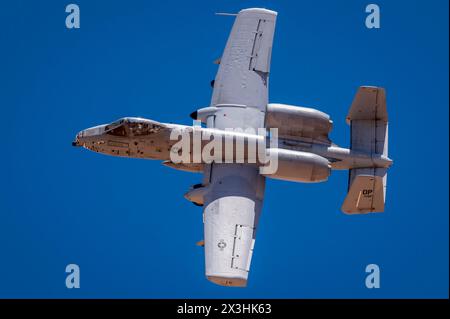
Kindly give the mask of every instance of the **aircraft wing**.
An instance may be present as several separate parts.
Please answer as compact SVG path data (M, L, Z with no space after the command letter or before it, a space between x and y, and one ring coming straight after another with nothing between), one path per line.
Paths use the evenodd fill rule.
M276 12L264 9L244 9L237 16L228 39L224 52L220 60L219 69L214 82L214 90L212 98L211 105L230 104L244 105L257 108L264 112L267 105L268 93L268 76L270 69L272 47L276 18Z
M204 167L204 184L207 190L204 196L204 239L206 274L207 278L216 284L228 286L246 286L255 240L255 236L264 196L265 178L259 174L259 169L255 164L224 163L213 163ZM216 106L217 110L207 122L208 127L223 129L230 128L255 129L264 127L264 116L268 101L268 79L273 38L276 16L276 12L263 9L247 9L241 11L237 16L220 62L219 68L215 81L211 105Z
M264 177L259 174L258 168L247 164L214 164L210 165L211 182L208 187L208 191L205 196L204 211L204 240L206 275L209 280L217 284L227 286L246 286L255 240L256 231L263 201L265 181Z

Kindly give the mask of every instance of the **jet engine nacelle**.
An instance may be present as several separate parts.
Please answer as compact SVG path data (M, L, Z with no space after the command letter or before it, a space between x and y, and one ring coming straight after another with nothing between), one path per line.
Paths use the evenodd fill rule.
M307 152L295 151L285 149L273 148L269 148L266 153L272 161L278 160L278 168L273 174L261 174L270 178L297 182L312 183L326 181L330 173L331 166L329 161L325 158L316 154Z
M278 128L278 136L292 138L299 137L310 138L328 141L328 134L332 128L332 122L329 115L315 109L288 105L280 104L268 104L266 114L266 128Z

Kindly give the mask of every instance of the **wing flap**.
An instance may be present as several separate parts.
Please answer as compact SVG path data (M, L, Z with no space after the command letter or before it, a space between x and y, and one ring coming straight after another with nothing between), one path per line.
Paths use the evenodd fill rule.
M251 56L250 61L250 70L259 71L259 72L268 73L270 72L271 55L273 38L274 34L274 30L275 24L263 18L258 20L257 30L255 33L255 38L253 42L253 47Z
M232 261L232 268L242 270L248 272L250 268L251 259L255 240L253 239L254 227L246 225L242 225L236 224L235 229L235 234L233 246Z

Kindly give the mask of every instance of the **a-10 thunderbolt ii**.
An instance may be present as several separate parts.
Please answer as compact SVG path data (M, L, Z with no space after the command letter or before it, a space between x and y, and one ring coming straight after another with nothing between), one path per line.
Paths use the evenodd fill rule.
M181 170L203 173L203 183L194 185L184 196L189 200L203 208L204 240L198 244L204 246L207 279L217 284L227 286L246 286L259 218L263 202L266 177L297 182L326 182L331 170L349 170L348 193L342 205L342 211L348 214L360 214L383 211L386 195L386 171L393 161L388 158L388 121L384 88L360 86L352 103L346 119L351 129L350 148L342 148L331 142L328 135L332 127L332 122L327 114L314 109L280 104L268 104L268 85L273 39L277 13L266 9L253 8L242 10L237 14L222 57L217 61L219 69L215 78L211 83L213 90L210 106L198 110L190 115L198 122L192 126L161 123L141 118L124 118L109 124L89 128L78 133L73 144L97 152L115 156L162 160L164 165ZM231 140L231 144L219 148L237 153L209 157L202 156L208 146L207 154L211 155L209 143L215 136L216 146ZM259 152L262 144L264 161L251 156L250 148L257 143ZM267 157L277 162L275 170L267 169ZM271 129L274 133L265 135L256 133L257 128ZM244 140L244 150L237 156L238 142ZM268 142L278 133L277 144ZM201 134L200 142L195 143L195 134ZM180 138L186 135L189 139L182 143ZM185 157L179 155L184 151L189 151ZM221 153L215 149L213 155Z

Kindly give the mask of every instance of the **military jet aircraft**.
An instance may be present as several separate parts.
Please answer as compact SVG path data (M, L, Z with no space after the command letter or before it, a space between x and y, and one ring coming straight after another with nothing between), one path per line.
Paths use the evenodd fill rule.
M204 240L197 244L204 246L207 279L217 284L225 286L246 286L264 195L266 177L290 181L311 183L326 181L332 170L349 170L348 192L341 209L348 214L360 214L384 211L387 170L393 162L388 156L388 121L385 92L382 88L366 86L359 87L346 119L351 129L350 148L342 148L331 142L328 136L332 128L332 122L327 114L314 109L288 105L268 103L268 87L273 39L277 13L268 9L251 8L242 10L237 15L222 56L217 62L219 68L215 78L212 82L213 92L210 106L195 111L190 116L202 124L190 126L162 123L148 119L128 117L109 124L89 128L78 133L73 144L104 154L126 157L162 160L164 165L180 170L203 173L203 182L195 185L184 195L187 199L203 208ZM174 131L185 133L192 138L198 132L219 136L219 141L245 139L244 148L250 148L250 141L263 145L265 154L273 155L278 164L275 171L261 171L262 160L250 161L250 151L243 151L244 161L236 161L234 154L231 161L222 161L223 156L207 161L202 157L196 161L192 160L208 146L204 138L196 147L191 139L182 147L176 146L180 139L172 139ZM277 146L267 143L270 136L247 132L257 128L277 129ZM184 161L174 161L172 155L178 155L182 149L193 147ZM230 129L241 128L244 132L235 132ZM236 144L232 144L232 149L237 148Z

